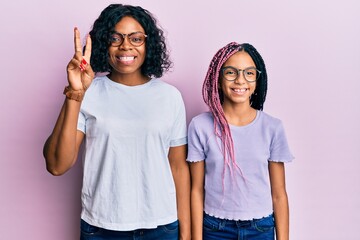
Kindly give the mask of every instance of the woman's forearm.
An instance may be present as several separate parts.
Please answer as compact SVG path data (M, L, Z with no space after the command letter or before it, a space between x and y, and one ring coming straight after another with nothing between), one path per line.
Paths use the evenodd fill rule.
M46 162L46 167L48 171L54 175L60 175L66 172L74 163L76 161L79 143L82 139L82 136L77 133L77 124L80 107L81 103L73 100L66 99L62 107L61 111L57 120L54 128L51 134L44 144L43 152Z

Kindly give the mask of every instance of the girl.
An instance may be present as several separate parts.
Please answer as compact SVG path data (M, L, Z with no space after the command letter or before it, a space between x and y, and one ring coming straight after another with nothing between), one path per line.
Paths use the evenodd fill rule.
M86 40L85 52L83 56L79 30L75 29L74 33L75 45L75 54L67 66L68 84L64 91L66 98L53 131L44 146L44 154L48 171L54 175L62 175L73 166L78 156L80 145L84 141L81 228L81 239L133 239L139 237L143 239L179 239L190 239L190 176L186 158L186 122L184 105L180 92L174 87L165 83L159 79L171 64L168 57L163 31L156 26L156 21L148 11L140 7L117 4L112 4L103 10ZM94 78L94 72L108 73Z
M191 162L190 167L192 181L191 196L192 239L274 239L274 227L275 225L277 240L289 240L289 219L288 200L285 185L284 162L290 162L293 158L288 146L282 122L262 111L267 91L267 74L263 59L252 45L232 42L222 48L216 53L211 62L203 86L203 97L210 110L193 118L188 128L188 154L187 161Z

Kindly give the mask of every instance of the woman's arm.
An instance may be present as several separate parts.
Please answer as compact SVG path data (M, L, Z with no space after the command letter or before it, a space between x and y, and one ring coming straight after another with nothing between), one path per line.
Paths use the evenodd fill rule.
M204 161L200 161L198 162L190 163L191 183L191 216L192 228L191 226L192 238L194 240L201 240L203 236L203 222L204 188L204 180L205 168Z
M187 145L181 145L183 146L170 147L169 154L168 156L176 189L177 207L179 222L180 230L179 235L181 240L186 239L191 239L191 233L190 202L190 178L189 167L186 161L186 153Z
M68 170L73 166L76 161L81 143L85 135L80 131L77 130L77 125L78 117L80 109L80 103L76 101L72 100L66 99L64 103L52 133L47 140L44 145L43 152L46 162L46 167L48 171L52 174L56 176L64 174Z
M77 124L81 103L82 97L94 78L94 73L90 65L91 49L91 38L88 36L86 40L85 52L83 56L79 30L75 27L74 32L74 41L75 53L73 57L67 65L67 75L69 86L67 89L67 97L64 103L52 133L44 144L43 153L46 160L46 166L48 171L54 175L60 175L64 173L73 166L76 160L81 143L84 137L83 133L77 130Z
M269 168L271 187L273 205L275 222L276 236L276 240L289 240L289 208L285 182L285 170L284 163L278 162L269 162Z

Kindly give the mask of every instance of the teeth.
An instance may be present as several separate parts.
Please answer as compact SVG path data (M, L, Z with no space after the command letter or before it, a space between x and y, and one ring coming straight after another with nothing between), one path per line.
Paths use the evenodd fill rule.
M245 88L241 89L232 89L236 92L244 92L248 89L243 89Z
M129 61L134 60L134 59L133 55L132 57L119 57L120 60L125 61Z

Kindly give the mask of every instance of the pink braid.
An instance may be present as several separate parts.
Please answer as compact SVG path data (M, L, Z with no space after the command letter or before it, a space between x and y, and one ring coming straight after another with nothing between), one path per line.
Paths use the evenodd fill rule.
M222 145L222 150L224 158L224 166L222 180L223 189L225 189L224 183L224 179L226 171L226 166L228 166L230 171L231 176L233 177L233 168L237 169L242 177L244 177L242 172L240 168L237 164L235 160L234 153L234 146L232 137L229 125L227 121L221 104L221 100L219 94L219 90L218 81L219 83L220 70L223 64L234 54L242 49L241 45L235 42L231 42L224 47L219 50L214 56L211 62L205 79L203 84L202 93L204 101L208 106L214 118L214 129L215 135L221 139Z

